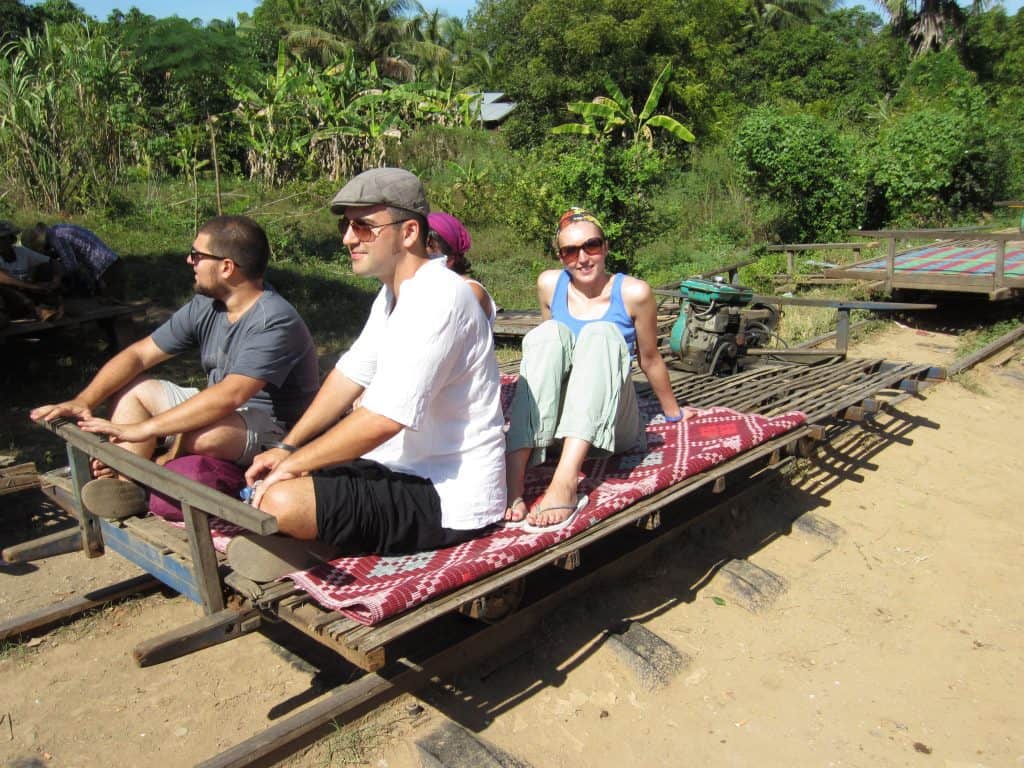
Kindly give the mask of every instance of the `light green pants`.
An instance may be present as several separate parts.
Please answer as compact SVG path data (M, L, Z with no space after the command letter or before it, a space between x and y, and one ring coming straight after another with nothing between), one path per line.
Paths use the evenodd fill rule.
M507 452L529 447L534 449L529 463L533 466L545 460L545 450L556 440L572 437L588 441L596 451L611 454L645 445L646 438L631 377L631 357L620 330L611 323L598 322L586 324L576 339L565 325L554 320L547 320L524 337L520 377L510 409L510 427L506 436Z

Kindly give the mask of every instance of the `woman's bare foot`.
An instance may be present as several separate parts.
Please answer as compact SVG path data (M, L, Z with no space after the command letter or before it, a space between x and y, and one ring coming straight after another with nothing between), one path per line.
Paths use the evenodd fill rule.
M512 500L506 509L504 517L505 521L517 523L523 521L526 517L529 511L525 502L521 496Z
M571 516L576 508L578 499L575 487L558 487L551 485L525 518L530 525L540 527L557 525Z

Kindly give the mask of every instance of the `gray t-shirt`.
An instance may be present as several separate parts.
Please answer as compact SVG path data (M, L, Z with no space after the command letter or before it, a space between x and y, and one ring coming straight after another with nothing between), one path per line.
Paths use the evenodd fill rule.
M257 301L234 323L229 322L225 305L206 296L197 295L154 332L152 338L159 348L169 354L176 355L198 346L203 369L208 374L208 385L213 386L232 373L267 381L265 387L247 402L245 406L269 411L274 418L285 425L294 424L313 400L319 385L319 370L315 347L308 328L292 305L274 291L265 289Z

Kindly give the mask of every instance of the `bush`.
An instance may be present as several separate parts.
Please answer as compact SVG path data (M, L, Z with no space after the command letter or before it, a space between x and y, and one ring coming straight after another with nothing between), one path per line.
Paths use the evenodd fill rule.
M871 157L870 165L872 224L891 223L914 225L946 223L966 211L988 208L1004 187L1006 157L1001 148L1002 139L991 131L983 114L970 115L961 110L925 108L894 119L881 131Z
M761 107L750 114L741 124L733 145L733 154L741 168L744 187L751 194L765 198L778 207L778 218L775 224L776 233L784 242L807 241L839 237L857 222L862 194L852 150L840 136L820 119L806 114L790 114L777 107Z
M655 187L665 174L666 162L663 156L645 146L616 147L606 140L592 141L553 140L544 145L539 152L523 153L518 156L520 163L504 189L498 191L498 197L506 200L506 221L527 239L548 245L559 216L572 206L584 206L598 217L611 243L610 268L629 272L633 267L633 256L641 245L655 235L658 229L651 198Z

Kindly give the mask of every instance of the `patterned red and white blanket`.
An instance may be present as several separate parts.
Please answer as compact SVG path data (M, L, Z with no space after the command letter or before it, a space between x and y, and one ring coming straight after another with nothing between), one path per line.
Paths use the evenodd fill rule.
M533 533L503 528L482 537L447 549L395 557L367 556L342 558L287 576L322 605L369 626L512 564L580 532L637 501L803 424L805 416L797 411L772 418L720 408L703 409L685 421L666 424L656 401L640 401L647 428L648 445L646 451L591 459L584 464L580 493L589 495L589 501L572 525L558 532ZM549 462L528 472L525 498L528 505L546 489L555 466ZM215 545L222 550L231 536L233 526L215 527ZM507 410L517 377L503 376L503 407Z

